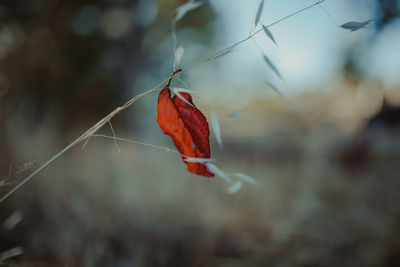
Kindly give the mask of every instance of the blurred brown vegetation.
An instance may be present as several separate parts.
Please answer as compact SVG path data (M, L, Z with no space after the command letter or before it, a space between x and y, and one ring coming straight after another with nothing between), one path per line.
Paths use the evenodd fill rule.
M350 55L345 80L336 91L328 92L309 92L294 97L259 99L252 104L251 108L236 118L230 118L228 109L199 102L207 115L211 108L220 114L225 148L221 150L213 145L213 154L220 167L231 172L244 172L258 179L258 186L246 185L236 195L227 194L226 184L220 179L207 179L188 174L180 158L150 148L119 142L120 153L111 140L92 138L83 151L80 146L67 153L19 191L0 205L0 265L9 266L343 266L400 266L400 210L397 204L400 199L400 138L400 91L398 86L386 88L374 81L364 77L352 68ZM74 1L19 0L0 2L0 191L2 195L34 169L99 119L140 90L130 84L148 71L160 77L154 84L166 77L157 67L170 56L168 50L162 54L155 48L170 38L170 22L175 8L185 1ZM146 109L138 106L112 120L119 136L128 138L139 135L136 121ZM201 31L210 31L204 21L213 16L206 10L196 10L181 23ZM392 7L395 1L379 1L384 13L380 27L398 15ZM141 134L156 137L151 140L157 144L170 144L168 138L160 135L155 120L149 122L151 131ZM159 13L150 21L141 20L140 12L151 17L155 4ZM79 16L83 11L92 19L82 21Z

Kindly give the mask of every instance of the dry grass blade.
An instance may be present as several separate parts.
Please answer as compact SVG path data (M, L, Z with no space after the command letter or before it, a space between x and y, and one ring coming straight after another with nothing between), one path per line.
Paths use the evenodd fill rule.
M267 64L278 77L282 79L282 76L278 69L272 61L264 54L263 53L263 58L264 60Z
M245 174L239 173L235 173L234 175L238 178L246 182L253 184L257 184L257 183L256 179L253 178Z
M265 83L272 89L279 94L279 95L284 96L284 93L278 88L274 85L268 81L266 79Z
M214 161L214 159L208 158L198 158L186 157L184 160L187 162L202 163L208 163Z
M262 24L262 27L265 33L275 44L275 45L279 46L278 45L271 31L266 26Z
M205 164L210 171L224 180L228 183L232 182L231 181L230 177L223 171L214 164L210 163Z
M258 24L260 20L264 7L264 0L262 0L259 5L255 19L254 27L256 27Z
M184 53L184 49L182 45L180 46L175 50L174 55L174 69L175 71L180 64Z
M180 88L174 87L173 90L174 93L179 92L183 92L191 94L196 94L197 92L193 90L182 88Z
M221 129L219 121L216 115L212 110L210 113L210 115L211 125L217 141L218 144L222 149L223 145L221 134Z
M237 193L237 192L241 189L242 185L241 181L236 181L233 185L228 188L228 193L233 194Z
M354 21L343 24L340 26L344 29L352 31L356 31L362 28L365 28L366 25L372 21L372 19L362 22L356 22Z

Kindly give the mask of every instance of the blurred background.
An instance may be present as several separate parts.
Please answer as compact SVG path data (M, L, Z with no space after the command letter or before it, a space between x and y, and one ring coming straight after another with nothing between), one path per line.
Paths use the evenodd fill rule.
M194 102L208 118L211 109L218 115L225 147L220 149L211 133L211 153L218 166L229 173L244 173L257 179L258 185L245 184L237 194L228 194L228 185L218 177L211 179L189 174L180 158L165 151L126 142L118 142L119 151L111 139L92 138L84 148L80 145L73 148L0 205L0 266L390 266L400 266L400 195L400 0L327 0L321 4L271 27L277 46L262 32L226 56L191 69L173 82L173 86L192 89ZM1 0L0 5L0 192L2 196L25 177L107 114L134 96L157 85L172 73L174 57L171 23L184 0ZM190 65L247 36L254 23L259 1L210 0L185 15L176 25L177 46L185 47L181 67ZM174 147L171 140L161 132L156 122L157 92L153 92L114 118L111 123L118 137L160 146ZM310 0L268 0L260 21L266 25L314 3ZM372 18L372 22L363 29L351 32L337 26L350 21L365 21ZM264 63L261 52L267 55L282 75L282 80ZM104 127L99 133L111 135L110 127ZM272 84L284 94L280 96L268 83Z

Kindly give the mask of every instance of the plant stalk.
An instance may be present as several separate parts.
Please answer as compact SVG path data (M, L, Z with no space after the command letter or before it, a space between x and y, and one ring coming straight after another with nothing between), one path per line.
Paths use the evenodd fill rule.
M161 87L172 79L179 76L184 72L195 67L215 59L219 56L231 50L237 46L245 42L263 30L262 28L251 34L247 37L227 47L204 59L200 61L194 63L179 71L180 72L175 72L167 79L166 79L155 87L136 96L132 98L120 107L117 108L95 124L80 136L52 157L19 183L3 196L0 199L0 203L4 201L35 176L44 169L52 163L62 155L76 145L83 141L92 136L108 122L115 116L122 111L128 108L139 100L143 97L161 88ZM326 0L321 0L302 9L292 13L266 26L266 27L270 27L279 23L289 18L305 11L325 1Z

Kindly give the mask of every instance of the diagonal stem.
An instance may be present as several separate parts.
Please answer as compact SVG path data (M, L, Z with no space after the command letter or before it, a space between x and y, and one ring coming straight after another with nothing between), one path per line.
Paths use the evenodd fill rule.
M176 71L169 77L153 88L138 95L132 98L120 107L117 108L95 124L80 136L52 157L14 187L2 197L0 199L0 203L7 199L11 195L15 192L36 175L77 144L83 141L92 136L109 121L115 116L122 111L126 109L139 100L143 97L159 89L166 83L188 70L204 63L211 61L215 59L220 55L231 50L235 47L245 42L263 30L262 28L261 28L245 38L227 47L204 59L200 61L194 63L190 65L182 70ZM289 18L305 11L325 1L326 0L321 0L304 8L288 15L266 26L266 27L270 27L279 23Z

